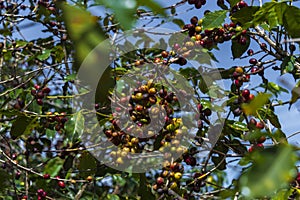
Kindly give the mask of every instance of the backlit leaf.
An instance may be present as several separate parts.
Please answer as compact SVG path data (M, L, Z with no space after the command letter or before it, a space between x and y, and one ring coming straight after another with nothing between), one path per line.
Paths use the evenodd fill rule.
M242 104L242 108L244 113L247 115L256 115L256 111L268 102L270 97L273 95L269 94L267 94L261 93L257 95L251 102L246 104Z

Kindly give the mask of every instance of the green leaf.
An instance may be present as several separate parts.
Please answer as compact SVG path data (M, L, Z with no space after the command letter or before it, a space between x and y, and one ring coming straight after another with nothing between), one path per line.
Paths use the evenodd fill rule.
M235 6L239 1L240 3L240 0L229 0L230 5L231 7Z
M156 198L152 192L151 189L147 183L148 183L147 177L146 177L145 173L141 173L139 174L133 174L133 176L137 176L139 185L138 192L138 194L144 198L145 199L153 200L156 199Z
M137 2L139 6L143 6L148 8L152 10L154 13L164 15L162 16L166 16L165 8L164 10L163 8L157 1L151 0L143 1L145 0L137 0Z
M290 195L294 194L293 193L293 190L291 189L281 189L283 190L279 190L275 195L275 196L272 197L272 200L276 200L289 199Z
M49 174L52 178L53 177L57 176L59 172L62 168L63 166L64 160L58 157L56 157L47 162L47 164L45 166L44 172L45 174Z
M114 13L118 21L123 28L127 30L131 29L133 27L134 23L136 20L135 15L137 7L137 3L136 0L121 1L115 0L108 0L110 1L104 0L96 0L95 2L100 5L103 5L108 8L112 10L112 13Z
M179 69L179 73L185 77L187 79L189 79L195 76L196 76L200 75L199 71L196 69L192 67L188 67L186 68L181 68Z
M72 81L76 79L77 74L75 73L65 76L64 81Z
M29 117L25 116L18 116L14 122L12 124L11 132L10 132L12 139L15 139L24 134L28 135L32 130L32 129L38 125L37 121L36 123L36 118L33 119Z
M281 64L281 72L282 74L287 72L289 73L293 72L295 63L295 57L293 56L288 56L286 57L285 57Z
M107 194L107 198L106 196L107 200L120 200L119 196L115 194Z
M242 108L244 113L247 115L256 115L256 111L268 102L270 97L272 96L271 94L267 94L261 93L257 95L250 103L246 104L242 104Z
M73 118L75 126L74 127L74 132L72 133L77 134L78 134L78 135L80 138L83 133L85 120L84 117L85 116L83 116L81 111L77 112L76 114L74 114Z
M221 0L217 0L217 5L224 10L228 10L229 8L225 5L225 1Z
M60 6L62 8L64 20L70 37L74 43L75 47L76 59L75 69L76 67L78 69L81 63L85 58L100 42L104 40L104 35L105 35L103 31L97 22L98 18L90 14L90 13L83 9L63 3L61 3Z
M247 152L247 148L239 141L241 140L235 139L231 141L229 141L231 142L227 144L232 150L234 152L238 154L243 154Z
M226 168L226 158L225 160L223 155L219 155L217 156L212 156L212 161L216 167L217 166L218 166L217 169L221 170L225 170Z
M273 195L276 190L286 187L294 177L296 173L295 166L297 158L291 146L282 145L280 146L276 146L260 151L253 152L252 156L253 164L250 169L245 172L240 178L239 183L241 190L242 194L249 198L253 198L260 197L267 195L268 196Z
M225 21L226 16L228 11L224 10L221 10L217 11L211 12L205 15L203 19L203 29L212 29L221 27L222 25Z
M236 130L243 131L248 131L249 130L247 126L247 124L244 124L246 123L235 121L237 122L235 122L232 124L228 124L228 126Z
M126 184L126 179L125 179L120 175L116 175L118 174L112 176L114 182L118 183L118 185L123 186Z
M234 195L235 197L235 195L237 191L234 189L228 189L221 191L219 194L219 195L221 198L222 199L233 199ZM228 197L232 197L232 198L230 198Z
M263 5L255 14L254 13L252 24L253 22L253 26L254 26L265 23L266 22L270 25L269 27L270 29L278 25L282 25L283 23L282 14L285 10L287 7L286 3L284 2L268 2L264 4Z
M43 54L38 55L37 57L39 60L43 61L49 58L51 54L51 50L47 49L48 50L45 50L41 53Z
M11 109L9 110L0 110L0 114L3 115L8 116L6 117L17 116L15 115L20 116L24 116L24 114L17 110L13 110Z
M173 19L172 22L177 25L180 27L178 28L182 28L185 24L183 20L181 19Z
M202 103L203 109L204 110L208 108L211 109L212 107L211 102L207 100L203 99L201 99L200 101L201 105Z
M231 20L235 23L240 23L244 28L247 28L251 26L251 23L249 23L253 20L253 16L259 9L259 7L257 6L249 6L237 11L237 12L232 15ZM244 27L244 26L246 23L247 25Z
M286 93L290 92L286 89L282 87L275 83L271 82L267 82L267 84L262 84L258 86L266 89L268 89L268 91L272 92L277 98L279 94L283 92Z
M247 50L249 48L250 42L250 38L249 36L245 36L246 38L246 44L244 45L240 44L238 40L236 39L232 39L232 43L231 47L232 55L234 59L236 58L240 58Z
M258 26L256 25L264 26L263 28L270 30L274 27L278 26L279 25L283 25L283 13L285 13L288 7L288 5L284 2L273 2L275 1L271 2L264 3L262 7L253 6L244 8L243 9L238 11L232 15L232 21L237 23L237 22L241 23L244 28L248 28Z
M11 177L10 173L7 173L7 171L3 169L0 169L0 190L1 194L4 194L6 190L7 191L10 187L11 185L10 181L12 177ZM3 198L3 199L7 199L5 198L7 197ZM0 198L1 200L1 196Z
M280 129L278 129L271 135L274 140L278 143L282 143L287 144L287 139L285 133Z
M232 75L235 70L235 68L223 69L225 68L218 68L218 71L221 75L222 79L228 79L232 78Z
M292 38L299 38L300 36L299 26L300 22L300 9L296 7L292 6L288 6L285 11L284 13L283 22L284 26L288 33Z
M300 96L300 81L298 81L295 86L292 90L292 96L290 100L290 106L298 100Z
M279 121L278 116L270 109L266 109L262 108L258 110L259 114L262 116L263 116L270 121L273 126L277 128L281 128L281 125Z
M52 53L55 55L55 61L58 62L62 62L65 56L63 49L63 47L59 45L57 46L56 46L52 49Z
M174 33L176 34L172 34L169 39L168 42L169 46L172 46L176 43L178 43L178 41L185 41L183 40L187 37L183 34L181 33Z
M254 141L262 137L262 136L266 136L266 133L261 131L262 130L253 130L244 135L243 139L246 140L250 141Z
M96 162L95 158L88 152L84 152L79 158L79 161L78 168L80 171L80 175L81 177L86 178L88 176L95 174L97 165Z

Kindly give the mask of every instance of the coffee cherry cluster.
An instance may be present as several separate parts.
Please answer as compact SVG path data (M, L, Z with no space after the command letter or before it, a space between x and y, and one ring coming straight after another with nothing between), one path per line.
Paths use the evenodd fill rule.
M240 106L243 103L248 103L256 97L254 95L249 92L251 91L247 89L243 89L245 90L242 90L240 95L238 97L234 102L234 105L235 106L231 107L233 113L236 117L241 115L243 111L242 110ZM240 91L237 91L237 95L238 93Z
M200 9L202 6L206 4L206 0L188 0L188 4L193 5L194 5L196 9Z
M197 107L198 113L199 111L199 116L196 116L197 121L198 120L197 124L198 122L198 128L201 130L203 127L203 120L207 122L208 121L210 120L208 119L212 114L212 110L209 108L204 108L204 106L200 103L198 103Z
M250 140L251 146L248 150L250 152L252 152L254 150L260 150L264 149L263 143L266 141L266 137L262 135L258 138L253 139L255 140ZM250 130L261 130L265 128L264 122L260 121L257 122L254 118L251 118L249 121L249 122L248 126ZM248 133L251 134L251 133L252 132Z
M18 98L15 104L13 105L14 109L19 110L21 110L23 107L24 109L25 103L21 98Z
M164 87L158 84L154 84L151 78L147 83L141 84L138 88L134 89L133 93L130 97L126 96L121 97L118 101L120 106L115 107L115 113L113 113L114 119L111 120L111 126L104 131L106 136L114 145L119 147L119 150L110 152L110 156L115 159L116 164L123 164L124 157L128 156L128 153L139 153L143 151L145 146L155 146L156 150L163 152L166 159L170 159L176 154L182 154L185 149L181 147L179 138L187 132L187 129L183 126L180 118L175 118L174 114L179 107L179 103L177 97L174 92L170 91L170 92ZM120 121L118 120L128 120L135 124L128 125L121 130L118 125ZM149 125L152 119L159 119L157 131L156 128L156 124L148 129L141 129L145 126ZM125 112L129 112L130 119L123 119ZM145 133L147 137L142 137Z
M245 7L248 7L248 4L244 1L243 0L237 3L237 4L233 6L231 10L231 14L233 14L239 10Z
M43 100L51 91L52 90L48 87L41 88L41 86L36 84L35 86L34 84L34 89L31 90L31 95L35 97L37 104L42 106L43 104Z
M172 189L170 190L177 191L180 187L180 181L182 177L182 172L183 174L184 169L183 165L177 162L172 162L174 163L166 163L159 177L157 177L156 182L152 187L158 194L168 194L168 189Z
M186 181L186 183L187 187L191 189L192 191L196 192L200 192L201 187L204 187L206 185L205 180L207 178L204 173L198 172L197 172L193 174L193 179L190 179Z
M223 25L223 26L225 30L228 34L228 39L230 36L230 39L233 38L234 35L235 37L236 38L232 39L241 45L246 45L247 43L248 38L246 37L247 35L247 30L241 28L240 24L231 22L232 23L226 24Z
M54 2L50 2L47 0L39 0L38 2L38 6L39 5L43 7L48 8L46 9L52 12L52 13L56 13L56 7Z
M236 67L235 70L232 75L233 81L236 89L233 92L237 94L239 90L239 89L243 84L243 82L249 82L250 80L250 74L247 74L245 73L243 68L241 67ZM251 96L252 98L252 95Z
M15 15L19 14L20 10L21 8L21 10L25 10L27 7L26 5L22 4L21 5L16 2L1 1L0 4L0 8L3 12L5 9L6 13L11 14L15 14Z
M202 24L203 20L201 18L199 21L197 16L195 16L190 19L190 24L188 24L184 25L183 30L187 30L190 38L186 40L182 46L179 44L174 45L173 49L179 53L183 53L187 51L198 47L202 47L210 49L211 48L219 43L223 43L224 41L228 41L232 39L233 36L235 36L234 40L235 40L242 45L245 45L247 42L247 30L243 30L242 27L232 22L229 24L224 24L223 27L219 28L202 30L203 29ZM237 35L235 34L240 33Z
M48 112L46 113L47 117L42 118L41 121L44 126L44 127L49 128L50 126L55 128L54 129L58 132L60 132L62 128L63 130L65 123L68 121L67 114L64 112L61 113L55 112L56 113Z
M46 199L47 193L42 189L38 189L37 192L37 196L38 198L36 199L41 200Z

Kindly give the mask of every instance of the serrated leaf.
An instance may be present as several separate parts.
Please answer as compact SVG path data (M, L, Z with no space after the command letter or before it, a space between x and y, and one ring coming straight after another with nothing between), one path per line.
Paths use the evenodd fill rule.
M202 22L203 29L210 29L219 28L225 21L226 16L228 11L224 10L219 10L221 11L217 11L211 12L205 15L203 19L203 24Z
M236 130L243 131L248 131L249 130L247 126L247 124L244 124L246 123L235 121L237 122L235 122L232 124L228 124L228 126Z
M296 173L295 165L297 158L291 146L283 145L279 146L276 146L260 151L253 152L252 158L253 164L250 169L241 176L239 182L242 194L249 198L254 198L258 197L274 195L274 192L277 190L287 186L294 177Z
M256 111L268 102L270 97L273 95L269 94L265 94L261 93L257 95L250 103L246 104L242 104L242 108L244 113L247 115L256 115Z

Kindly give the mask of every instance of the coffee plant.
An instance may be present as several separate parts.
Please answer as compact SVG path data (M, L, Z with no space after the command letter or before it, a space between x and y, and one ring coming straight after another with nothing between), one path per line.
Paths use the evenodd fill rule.
M300 199L299 141L298 102L300 95L300 10L298 1L270 1L218 0L214 1L198 0L167 1L141 0L108 1L102 0L85 1L27 0L0 0L0 173L0 199L10 200L49 199L148 199L187 200L210 199Z

